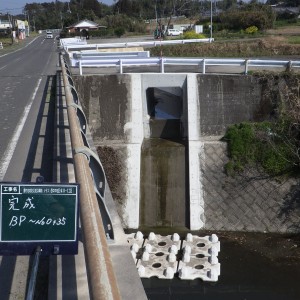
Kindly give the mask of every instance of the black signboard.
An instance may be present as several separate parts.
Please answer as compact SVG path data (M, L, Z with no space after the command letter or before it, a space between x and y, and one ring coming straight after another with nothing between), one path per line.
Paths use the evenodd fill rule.
M77 184L31 184L9 183L1 183L0 196L0 255L13 255L32 254L38 245L42 247L42 254L76 254L78 251L78 211L79 205L78 200L79 188Z

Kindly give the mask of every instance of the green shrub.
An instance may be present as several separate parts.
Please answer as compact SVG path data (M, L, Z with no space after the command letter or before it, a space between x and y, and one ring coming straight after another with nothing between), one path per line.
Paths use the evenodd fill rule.
M247 28L246 27L245 32L248 34L254 34L258 32L258 28L255 26L251 26Z
M125 34L125 29L123 27L119 27L114 30L114 34L119 37L120 37Z
M226 28L230 30L238 30L249 27L255 25L259 30L263 30L274 27L272 26L276 18L275 14L271 7L261 4L252 2L239 9L237 8L232 9L222 12L219 17L221 22L224 26Z
M230 160L225 166L225 170L227 174L232 176L237 172L243 171L246 166L249 167L260 165L266 173L272 176L276 176L295 171L295 168L298 164L297 158L294 154L293 147L288 141L290 142L288 130L290 128L287 122L278 123L263 122L259 123L246 123L236 124L229 127L224 137L228 144L228 153Z
M99 30L89 31L89 36L92 37L104 37L109 35L113 35L114 32L110 29L101 29Z
M116 14L114 15L107 15L103 18L99 20L99 24L100 23L108 28L112 28L115 30L116 28L119 32L119 28L123 28L125 32L144 33L146 32L146 27L144 21L139 19L132 18L126 15L122 14Z
M183 37L183 39L200 39L205 38L205 35L198 33L197 33L194 31L191 30L189 31L184 32Z

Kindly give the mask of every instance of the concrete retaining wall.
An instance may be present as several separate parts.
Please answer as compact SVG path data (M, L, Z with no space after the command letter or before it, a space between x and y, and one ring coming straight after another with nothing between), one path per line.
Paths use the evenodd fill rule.
M261 96L261 85L259 84L257 79L251 76L241 76L233 75L227 76L215 75L197 76L197 86L200 103L200 120L199 124L201 129L201 137L210 136L216 136L224 134L228 125L245 121L259 121L264 119L269 116L270 111L264 111L260 109L264 105Z
M96 146L98 146L100 158L106 171L107 177L125 227L137 228L139 224L141 146L144 138L150 138L149 114L147 114L146 91L148 87L180 87L183 91L183 113L180 120L183 128L183 136L188 137L189 207L189 224L191 229L236 230L284 232L297 230L299 221L297 198L298 190L296 180L291 180L280 183L250 170L244 176L232 178L224 174L224 166L227 161L226 145L219 139L225 132L228 125L245 121L259 121L269 118L273 104L262 96L264 87L254 76L224 75L168 74L127 74L125 75L106 75L74 77ZM104 150L106 146L117 159L110 161Z

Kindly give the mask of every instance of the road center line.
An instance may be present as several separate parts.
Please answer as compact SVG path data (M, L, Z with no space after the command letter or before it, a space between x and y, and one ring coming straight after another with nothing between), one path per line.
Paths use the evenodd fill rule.
M18 123L11 139L5 151L3 156L0 161L0 181L3 181L3 179L5 175L11 160L23 128L28 116L30 110L42 80L42 78L40 78L37 84L33 94L30 101L25 107L22 115Z

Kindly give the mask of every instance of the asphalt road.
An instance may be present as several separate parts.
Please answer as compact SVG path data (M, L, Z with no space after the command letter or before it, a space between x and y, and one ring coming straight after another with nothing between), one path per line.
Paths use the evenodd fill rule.
M13 180L20 181L23 177L21 162L21 156L26 159L31 139L32 133L30 131L34 125L45 92L51 76L55 75L58 58L56 51L56 41L53 39L45 39L44 36L39 36L18 51L2 56L0 51L0 145L0 180L12 181ZM25 137L22 143L19 147L20 152L17 157L18 163L17 168L14 167L12 157L18 150L17 146L20 136Z
M58 59L56 40L52 39L45 39L44 35L34 39L30 38L23 43L27 44L19 50L2 56L0 51L0 181L27 182L35 182L37 176L41 175L45 177L45 182L51 182L52 178L53 133L53 123L54 103L50 96L51 87L54 81L57 67ZM25 299L26 287L30 273L30 256L0 256L0 298L4 300L13 299Z

